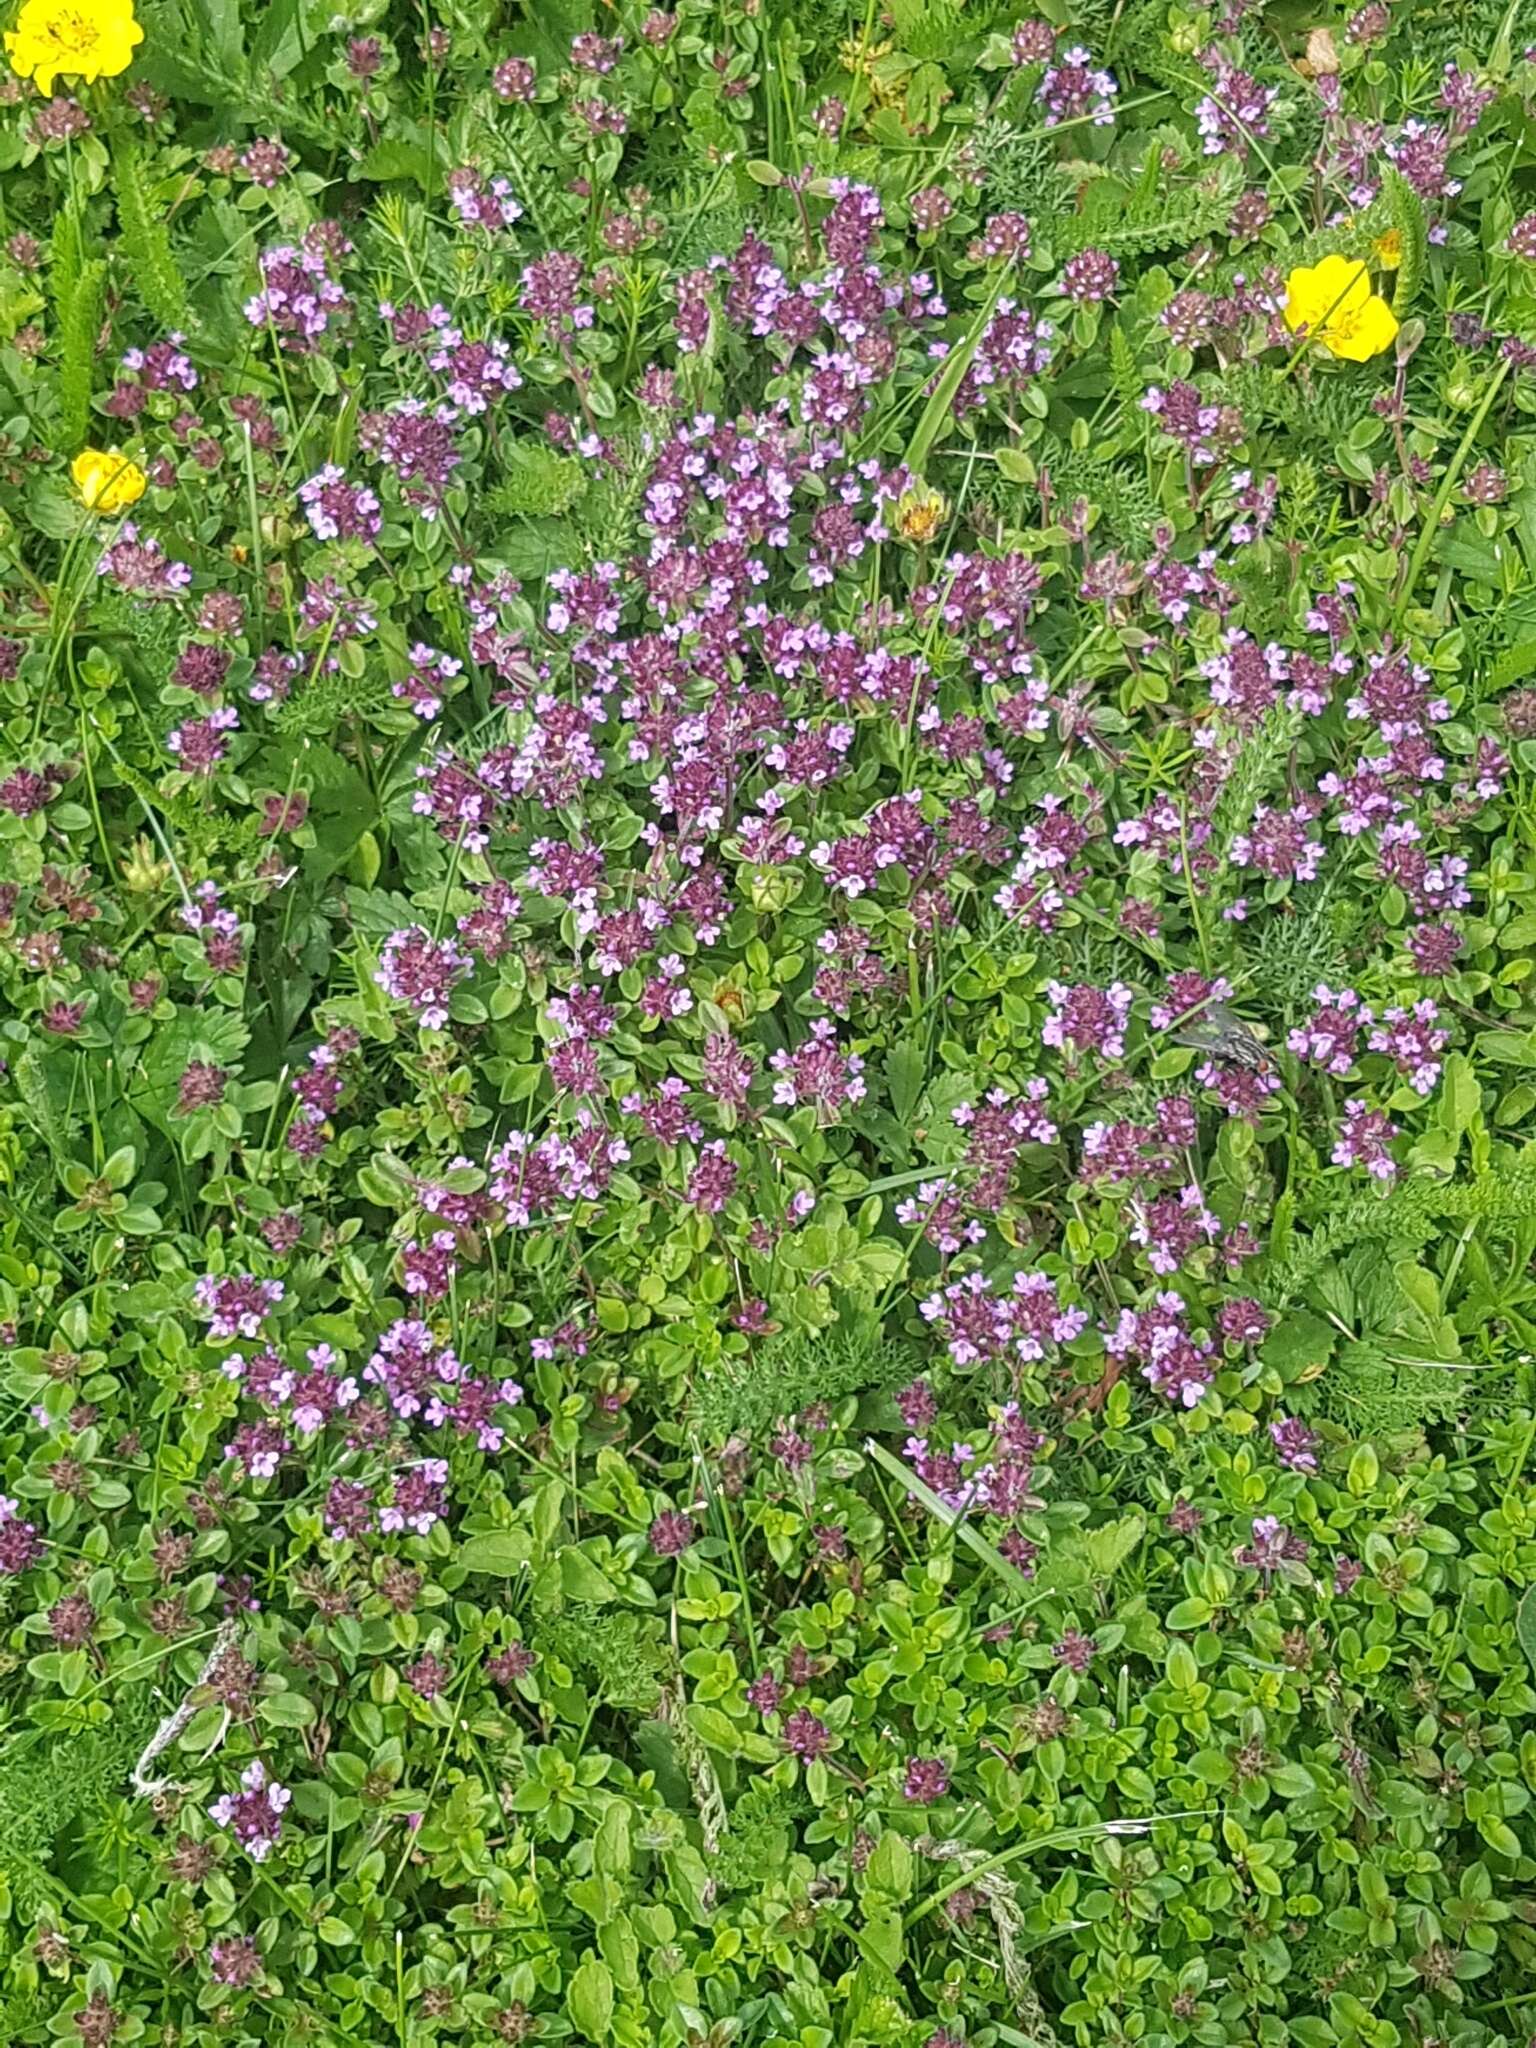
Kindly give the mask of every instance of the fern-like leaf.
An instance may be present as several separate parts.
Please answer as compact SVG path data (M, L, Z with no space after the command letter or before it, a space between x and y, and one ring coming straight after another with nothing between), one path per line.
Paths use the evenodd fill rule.
M507 450L504 477L491 494L490 507L497 515L535 519L558 517L568 511L580 499L587 487L587 472L580 462L534 440L517 441Z
M1057 254L1072 255L1091 246L1117 258L1130 258L1162 250L1186 248L1223 227L1242 182L1236 167L1224 163L1220 171L1204 178L1199 185L1168 193L1167 189L1129 189L1106 177L1090 185L1081 213L1064 221L1054 237Z
M1133 470L1070 448L1064 443L1049 438L1037 452L1038 468L1048 472L1055 497L1068 503L1081 497L1097 508L1110 535L1123 548L1142 553L1150 549L1152 529L1159 515L1157 504L1143 476ZM1141 383L1133 361L1131 370L1140 397Z
M83 263L83 237L79 205L62 207L55 217L51 239L48 281L56 329L61 326L78 284Z
M184 328L188 315L185 286L174 259L166 226L153 210L144 182L137 142L124 130L118 129L112 140L112 176L123 250L137 293L148 311L166 331Z
M792 1336L769 1344L748 1359L733 1362L716 1371L694 1389L691 1422L704 1444L720 1445L735 1437L758 1437L780 1420L818 1402L832 1401L872 1388L889 1388L908 1382L918 1370L913 1356L902 1347L871 1331L843 1330L811 1340Z
M82 266L66 306L62 307L59 326L60 362L58 385L59 411L58 444L61 453L76 451L86 441L94 379L94 359L99 331L106 273L105 261L95 260Z
M1258 728L1245 738L1226 778L1211 817L1212 837L1221 849L1218 858L1224 872L1230 856L1232 838L1246 830L1255 808L1281 780L1291 750L1305 722L1301 714L1283 703L1273 706Z
M1510 648L1494 662L1488 672L1487 683L1490 691L1501 691L1519 681L1536 669L1536 640L1527 640Z
M1393 296L1393 308L1400 318L1413 301L1423 277L1428 249L1426 216L1423 203L1404 177L1395 168L1387 167L1384 177L1384 195L1399 247L1400 259Z
M1522 1160L1459 1182L1445 1182L1423 1175L1401 1182L1385 1197L1363 1197L1333 1210L1284 1262L1272 1268L1266 1279L1265 1304L1274 1313L1292 1305L1337 1251L1361 1241L1414 1245L1428 1243L1442 1222L1454 1220L1508 1228L1536 1221L1536 1163Z

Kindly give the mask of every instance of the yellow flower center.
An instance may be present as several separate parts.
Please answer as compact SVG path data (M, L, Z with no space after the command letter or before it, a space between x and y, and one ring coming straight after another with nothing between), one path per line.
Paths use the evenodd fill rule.
M1361 330L1360 312L1339 310L1328 316L1320 327L1318 338L1328 342L1348 342Z
M99 24L89 15L73 8L65 8L49 16L46 23L45 31L61 50L72 56L85 56L95 48L100 36Z

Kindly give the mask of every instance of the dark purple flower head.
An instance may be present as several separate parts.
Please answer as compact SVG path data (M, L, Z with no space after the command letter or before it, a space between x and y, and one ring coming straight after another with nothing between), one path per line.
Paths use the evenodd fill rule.
M1047 63L1053 55L1060 30L1046 20L1031 16L1017 23L1012 31L1011 54L1014 62L1020 66Z
M1269 1431L1279 1462L1289 1469L1306 1473L1315 1473L1318 1469L1316 1450L1318 1439L1315 1433L1296 1417L1281 1417L1271 1421Z
M1052 1655L1058 1664L1080 1675L1090 1668L1096 1649L1093 1639L1073 1627L1068 1627L1052 1649Z
M120 2030L123 2017L111 2004L104 1990L96 1990L91 1994L84 2007L76 2016L74 2024L84 2048L109 2048Z
M1063 268L1060 287L1067 298L1077 304L1095 304L1107 299L1114 290L1119 274L1119 266L1115 259L1098 250L1090 248L1072 257Z
M1255 1518L1251 1525L1251 1541L1236 1552L1236 1562L1258 1570L1266 1586L1273 1575L1286 1563L1300 1563L1306 1558L1309 1546L1306 1541L1272 1515Z
M910 1802L917 1804L931 1804L943 1798L950 1788L949 1769L942 1759L914 1757L907 1762L903 1785L903 1795Z
M1088 119L1093 125L1105 126L1113 124L1118 86L1110 72L1096 67L1088 50L1077 45L1067 50L1045 73L1035 97L1046 110L1045 119L1047 127Z
M259 138L247 146L239 160L239 172L251 182L265 189L273 189L282 181L296 160L284 144L279 139Z
M403 1674L407 1682L422 1699L430 1701L440 1696L451 1682L452 1667L435 1654L429 1651L406 1667Z
M48 1613L49 1632L56 1646L65 1650L81 1648L93 1639L98 1619L93 1603L84 1594L67 1594L55 1603Z
M235 1936L214 1940L209 1951L210 1973L215 1982L233 1988L244 1988L259 1980L263 1973L262 1960L255 1941L250 1937Z
M765 1671L758 1676L747 1689L746 1696L750 1704L765 1716L777 1711L781 1697L781 1689L777 1680L770 1672Z
M508 103L526 103L532 101L537 89L537 75L533 62L514 56L497 65L492 75L492 85L497 97Z
M519 1641L511 1644L504 1650L486 1659L486 1670L493 1682L504 1689L509 1689L532 1671L537 1662L537 1655L525 1644Z
M826 1754L832 1745L832 1737L826 1724L807 1709L801 1707L787 1718L782 1731L782 1740L786 1750L806 1762L814 1761Z
M174 1114L189 1115L200 1109L218 1106L223 1101L229 1077L225 1069L206 1061L191 1061L183 1071L179 1081Z
M663 1557L676 1557L686 1552L697 1538L696 1524L688 1514L678 1511L665 1511L656 1517L650 1526L649 1539L654 1554Z
M282 1834L282 1815L292 1799L289 1790L271 1780L262 1762L258 1758L248 1766L241 1777L241 1791L224 1795L209 1808L210 1817L220 1826L229 1828L255 1862L264 1861Z

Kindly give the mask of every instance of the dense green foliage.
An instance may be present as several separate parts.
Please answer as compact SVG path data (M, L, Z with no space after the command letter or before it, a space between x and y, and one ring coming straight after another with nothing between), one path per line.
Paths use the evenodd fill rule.
M0 125L0 2044L591 2043L597 2048L1519 2048L1536 2032L1536 20L1515 0L1186 9L1151 0L697 0L643 5L145 0L129 68L41 93L10 78ZM26 72L57 10L26 0L11 55Z

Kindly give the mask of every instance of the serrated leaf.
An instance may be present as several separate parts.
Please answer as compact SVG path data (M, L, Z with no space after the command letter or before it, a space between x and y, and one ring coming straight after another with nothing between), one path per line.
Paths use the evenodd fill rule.
M371 182L390 182L409 179L426 191L438 184L436 158L428 141L412 139L404 134L383 138L365 153L356 169L356 177Z
M887 1053L884 1064L893 1113L901 1123L906 1124L915 1112L926 1082L927 1064L924 1052L911 1042L897 1042Z

